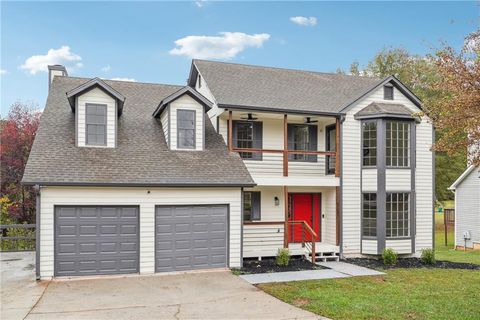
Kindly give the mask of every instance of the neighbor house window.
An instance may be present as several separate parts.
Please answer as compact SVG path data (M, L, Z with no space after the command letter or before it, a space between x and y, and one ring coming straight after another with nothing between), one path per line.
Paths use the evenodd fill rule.
M399 237L409 237L409 193L387 193L386 204L386 238Z
M374 121L367 122L362 122L362 136L363 142L362 140L363 150L363 166L376 166L377 156L377 123Z
M326 127L326 151L336 151L336 129L335 125L331 125ZM326 170L327 174L334 174L335 172L335 167L336 157L332 155L333 156L326 156Z
M376 233L377 227L376 229L377 217L377 198L376 193L363 193L362 210L362 235L365 237L376 237Z
M313 151L317 151L317 137L318 127L315 125L305 125L289 124L288 127L288 149L290 150ZM292 153L289 156L289 161L294 161L317 162L317 155L296 154Z
M384 88L384 100L394 100L394 87L390 85L385 85Z
M247 149L262 149L262 123L254 121L233 121L233 145L238 148ZM240 156L244 159L257 160L262 160L262 153L258 152L239 152Z
M89 145L106 146L106 137L107 115L107 105L91 104L86 104L86 144Z
M257 221L261 219L261 213L260 196L260 192L244 192L243 195L243 217L244 221Z
M387 121L386 126L386 162L387 166L396 167L409 167L409 139L410 125L408 122L396 121Z
M194 110L177 110L177 130L178 134L177 139L177 148L182 149L195 149L195 119L196 115Z

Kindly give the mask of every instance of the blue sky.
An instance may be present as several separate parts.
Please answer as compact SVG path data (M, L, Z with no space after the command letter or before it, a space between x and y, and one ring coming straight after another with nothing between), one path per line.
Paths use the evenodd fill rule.
M143 82L185 84L192 56L242 63L332 72L339 68L347 69L353 60L365 65L381 48L401 46L416 54L425 54L444 40L458 49L462 44L464 36L478 28L479 4L474 2L217 2L85 2L81 3L69 2L1 2L1 106L1 116L5 116L11 104L18 99L37 102L40 109L44 107L47 94L47 76L45 64L57 62L66 64L71 76L133 79Z

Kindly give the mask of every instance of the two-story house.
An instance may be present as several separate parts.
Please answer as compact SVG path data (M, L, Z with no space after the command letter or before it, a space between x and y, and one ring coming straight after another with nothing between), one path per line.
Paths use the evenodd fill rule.
M434 158L430 148L434 135L428 118L416 116L423 106L416 96L395 77L382 79L197 60L193 60L187 86L178 86L68 77L63 66L50 66L50 85L47 103L25 172L23 183L37 186L37 275L42 278L105 274L147 273L200 269L240 267L244 258L274 257L279 248L288 247L292 255L302 255L313 260L337 259L341 256L380 255L384 248L392 248L402 255L417 255L421 249L433 247L433 187Z

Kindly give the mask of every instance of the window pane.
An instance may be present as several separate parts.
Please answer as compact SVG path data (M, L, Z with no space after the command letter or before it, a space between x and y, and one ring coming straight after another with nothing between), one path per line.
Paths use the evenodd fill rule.
M333 127L328 127L326 130L326 136L327 134L326 140L327 142L326 147L326 151L335 151L336 149L336 131L335 126L331 126ZM334 174L335 172L335 164L336 160L335 156L326 156L326 160L327 174Z
M190 129L178 129L178 147L181 148L194 148L195 146L194 136L195 134L194 130Z
M409 166L409 142L410 124L405 122L401 122L387 121L386 148L386 160L387 166L400 167L404 167Z
M237 137L236 141L233 141L234 145L239 148L253 148L254 142L253 122L236 122L236 137ZM252 159L254 154L251 152L239 152L240 156L244 159Z
M103 105L87 104L86 107L86 145L106 145L106 139L105 135L106 131L107 118L106 116L107 106Z
M243 195L243 215L244 221L250 221L259 220L261 219L260 204L260 192L256 191L257 192L244 192Z
M377 149L376 133L377 127L376 122L364 122L362 126L362 130L363 142L362 140L363 148L363 166L376 166L376 147Z
M177 126L178 136L177 147L182 148L195 149L195 111L191 110L177 110Z
M376 193L364 193L363 196L362 219L363 230L362 231L363 236L370 237L376 237L376 226L377 210L377 206Z
M387 193L386 206L386 233L387 237L398 237L409 236L409 193Z

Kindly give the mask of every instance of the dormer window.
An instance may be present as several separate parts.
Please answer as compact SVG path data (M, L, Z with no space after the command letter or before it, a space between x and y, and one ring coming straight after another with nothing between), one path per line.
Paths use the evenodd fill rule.
M159 104L152 116L159 118L166 144L170 150L195 151L201 151L205 149L205 121L209 121L206 112L210 110L212 103L197 91L190 87L186 86L164 98Z
M392 85L385 85L384 88L384 100L394 100L394 89Z
M95 104L90 104L86 103L86 145L101 146L106 146L107 142L106 138L107 124L107 105Z
M195 110L186 110L179 109L177 112L177 128L178 132L177 147L179 149L195 149L195 126L196 114Z

